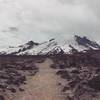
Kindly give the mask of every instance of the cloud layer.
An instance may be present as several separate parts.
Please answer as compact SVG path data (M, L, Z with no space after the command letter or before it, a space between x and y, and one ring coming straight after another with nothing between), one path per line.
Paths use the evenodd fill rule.
M72 35L75 34L87 35L94 38L95 39L100 42L99 40L100 32L100 27L99 29L100 23L100 15L99 11L100 7L100 1L98 0L0 0L0 31L1 29L0 35L3 37L0 37L0 41L1 39L3 41L8 39L8 41L11 41L6 43L12 44L10 43L14 44L15 42L13 42L14 40L16 41L16 44L32 39L36 41L42 41L55 37L67 38Z

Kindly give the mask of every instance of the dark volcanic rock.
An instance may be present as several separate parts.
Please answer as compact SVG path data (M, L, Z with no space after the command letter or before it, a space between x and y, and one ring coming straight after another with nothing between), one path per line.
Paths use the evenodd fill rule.
M54 64L51 68L59 69L59 71L55 74L62 76L60 77L66 80L66 84L63 89L63 90L61 91L65 93L68 100L72 99L73 100L98 100L100 99L95 99L98 95L99 93L100 95L100 50L94 50L96 51L91 50L87 52L82 53L84 52L75 53L70 55L57 56L53 57ZM69 90L71 92L71 96L69 92ZM63 84L62 82L61 85ZM68 95L67 93L68 90Z
M27 79L26 77L29 76L31 77L30 74L33 75L34 73L34 75L38 72L38 68L34 65L34 59L32 58L26 58L22 57L18 56L20 57L15 57L13 58L9 56L7 56L3 58L1 56L0 59L0 91L2 94L4 93L5 95L0 95L0 100L5 100L4 98L6 94L8 93L8 94L12 92L12 93L16 93L19 89L20 92L22 92L25 90L21 88L20 87L20 86L26 83Z
M100 91L100 75L98 76L97 76L90 80L88 82L89 87L90 87L96 90Z
M24 92L22 91L26 91L24 89L20 88L19 87L19 91Z
M12 93L16 93L16 89L15 88L11 88L9 89Z
M2 95L0 95L0 100L5 100L4 96Z
M61 76L62 78L66 79L70 79L70 77L67 71L61 70L56 73L56 74Z

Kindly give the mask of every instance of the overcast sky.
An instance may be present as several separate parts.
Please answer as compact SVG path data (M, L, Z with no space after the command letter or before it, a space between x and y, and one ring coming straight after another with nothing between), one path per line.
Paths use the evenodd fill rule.
M0 0L0 44L4 43L7 44L21 43L33 39L31 40L38 41L42 41L55 37L65 39L69 38L71 35L78 34L89 36L91 38L95 39L95 40L100 42L99 40L100 34L100 0Z

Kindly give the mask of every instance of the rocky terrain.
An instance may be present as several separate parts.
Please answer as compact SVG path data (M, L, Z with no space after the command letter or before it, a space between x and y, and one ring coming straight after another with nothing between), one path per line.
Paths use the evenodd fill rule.
M0 56L0 100L13 100L10 98L14 97L10 95L12 94L13 95L17 93L18 92L23 92L24 90L25 89L21 87L26 84L28 78L33 76L38 72L38 68L35 66L35 62L40 62L40 60L38 59L34 59L31 57L25 58L25 57L5 56ZM6 98L8 99L5 99Z
M67 81L63 84L62 82L58 84L61 84L59 85L63 86L62 92L66 95L66 100L100 100L100 51L87 51L89 52L81 53L82 52L70 55L59 56L53 57L54 64L50 67L54 69L58 69L58 70L56 74L58 75L65 80Z
M89 50L91 51L83 52L79 52L72 54L62 54L42 56L26 56L24 55L20 56L8 55L4 55L0 56L0 100L100 100L100 50Z
M55 39L51 39L48 41L42 43L38 43L31 41L23 45L19 45L18 47L14 47L10 46L7 48L0 48L0 100L100 100L100 45L96 42L87 38L87 37L83 36L83 37L75 35L74 38L70 39L66 41L58 41Z

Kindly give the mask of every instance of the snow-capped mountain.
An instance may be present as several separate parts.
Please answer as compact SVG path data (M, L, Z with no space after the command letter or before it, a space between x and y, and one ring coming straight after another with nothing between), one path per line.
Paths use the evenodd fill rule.
M30 41L27 43L23 45L17 46L19 47L15 47L9 46L8 48L0 49L1 54L6 54L21 55L44 55L49 54L47 55L52 54L59 54L59 53L63 54L68 53L72 53L81 51L85 52L84 51L93 49L94 50L98 50L100 49L100 45L94 41L91 40L84 36L85 37L81 37L76 35L74 37L68 40L62 40L52 39L48 41L42 43L38 43L31 41Z

